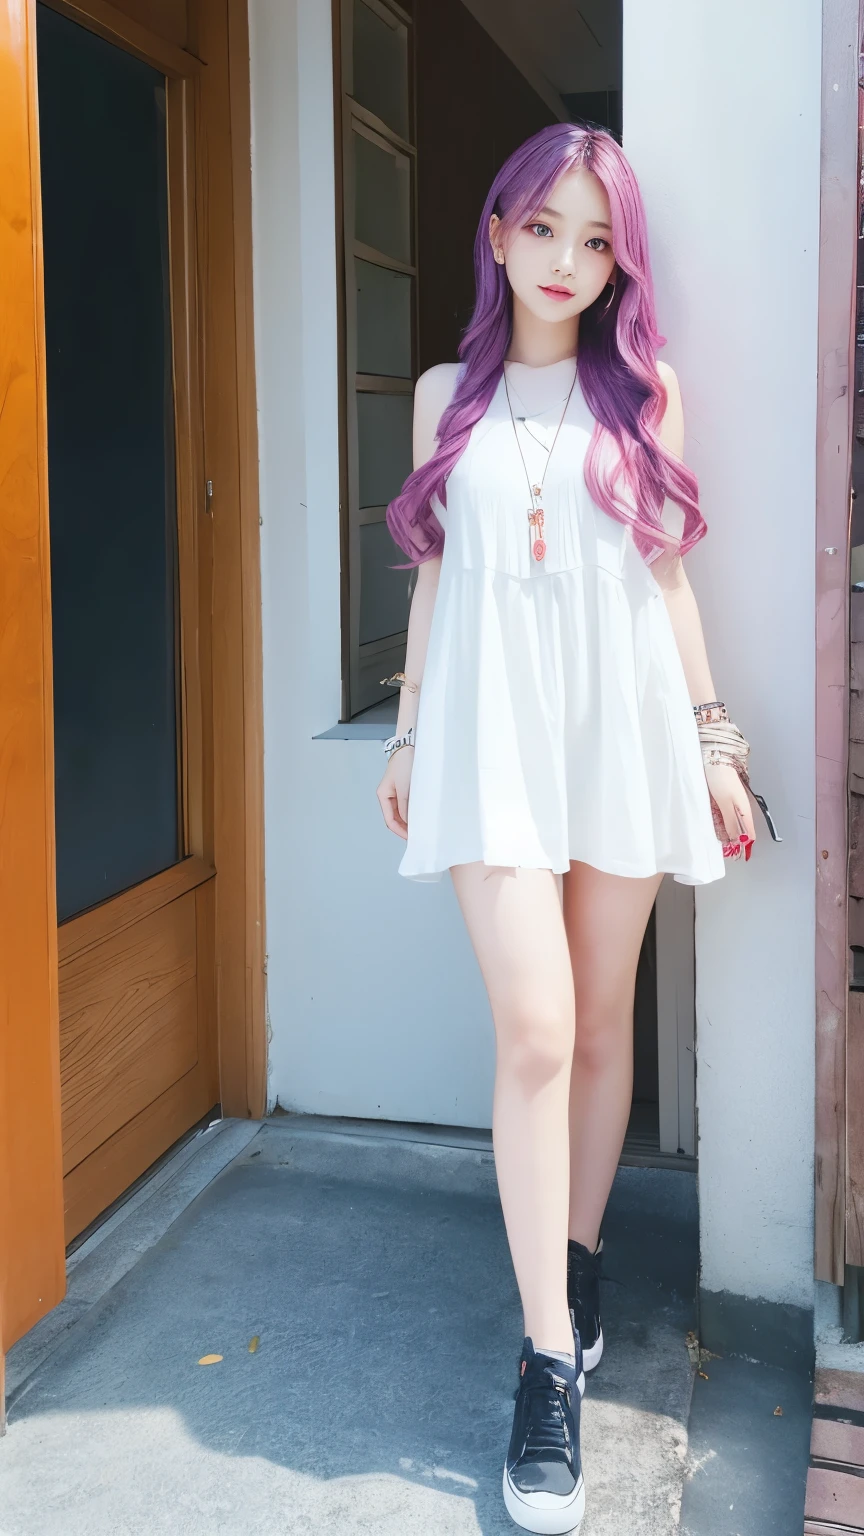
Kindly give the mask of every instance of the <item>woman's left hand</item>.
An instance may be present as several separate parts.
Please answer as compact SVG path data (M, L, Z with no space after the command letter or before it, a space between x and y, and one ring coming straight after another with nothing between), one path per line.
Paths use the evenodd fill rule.
M723 846L724 857L749 859L755 840L755 833L752 812L747 792L736 770L728 765L705 766L706 780L711 797L720 814L727 839Z

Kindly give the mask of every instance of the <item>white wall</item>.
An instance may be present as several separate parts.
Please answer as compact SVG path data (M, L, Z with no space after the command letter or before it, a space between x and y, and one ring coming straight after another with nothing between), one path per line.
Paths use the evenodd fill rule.
M662 323L684 388L691 460L700 475L711 536L690 562L705 618L717 684L754 746L754 781L769 797L786 841L776 849L763 833L754 861L698 895L699 1106L704 1282L708 1288L811 1304L813 1037L813 531L820 38L818 0L733 0L719 9L681 0L625 0L625 137L648 203ZM265 747L271 1099L304 1111L489 1125L493 1045L488 1008L448 882L417 886L396 876L400 848L383 828L373 793L383 764L377 742L312 740L338 719L340 662L333 155L329 0L251 0L256 337L260 416L265 668Z
M821 19L817 0L736 0L710 7L687 0L624 0L624 144L641 180L649 215L661 326L670 340L665 354L681 378L688 426L688 458L699 475L710 536L691 558L690 571L704 617L716 686L752 744L753 783L768 798L785 841L773 847L763 831L751 864L697 893L698 1102L703 1285L808 1307L812 1302L814 974L814 592L815 422Z
M449 883L416 886L395 873L403 846L384 828L374 793L384 763L378 741L312 739L338 721L340 696L339 549L333 125L330 0L250 0L253 143L254 270L261 475L264 659L266 860L271 1103L310 1112L487 1126L491 1123L492 1037L488 1006Z

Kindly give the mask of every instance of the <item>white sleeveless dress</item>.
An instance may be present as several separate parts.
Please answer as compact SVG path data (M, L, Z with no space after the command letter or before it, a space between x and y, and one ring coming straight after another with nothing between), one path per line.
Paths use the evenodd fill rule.
M663 596L626 527L595 505L584 482L584 460L594 425L577 378L543 485L545 560L534 561L527 514L532 500L514 434L503 380L447 482L447 507L435 506L446 536L420 697L408 814L409 834L399 873L418 880L434 880L455 864L480 861L491 867L547 868L560 873L575 859L612 874L642 878L665 870L689 885L712 881L725 873L721 847L716 838L691 701ZM529 418L517 428L529 476L540 484L552 440L574 375L573 359L543 369L507 364L514 414Z

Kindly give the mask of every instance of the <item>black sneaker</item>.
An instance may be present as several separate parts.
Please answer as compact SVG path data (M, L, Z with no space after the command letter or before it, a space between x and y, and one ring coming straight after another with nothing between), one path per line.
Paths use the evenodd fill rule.
M585 1513L585 1496L581 1466L579 1433L581 1394L585 1386L577 1340L575 1369L560 1359L535 1352L531 1338L525 1338L520 1365L520 1386L515 1407L513 1427L503 1478L503 1497L509 1515L522 1529L545 1536L563 1536L577 1530Z
M570 1239L568 1243L567 1274L567 1287L568 1305L574 1330L578 1334L582 1348L583 1367L586 1372L592 1371L599 1364L603 1351L603 1335L600 1320L600 1280L603 1244L601 1239L593 1255L585 1246Z

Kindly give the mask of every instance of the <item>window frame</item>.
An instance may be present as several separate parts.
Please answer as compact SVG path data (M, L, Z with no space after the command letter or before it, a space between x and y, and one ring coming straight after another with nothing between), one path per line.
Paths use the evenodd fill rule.
M362 527L385 520L386 506L360 507L357 394L413 395L417 369L418 337L417 164L414 20L396 0L362 0L363 4L387 24L406 33L408 140L353 98L353 17L355 0L334 0L334 84L337 224L340 486L341 604L342 632L342 721L348 721L398 691L381 689L379 679L403 667L408 629L360 644L360 535ZM358 372L355 258L408 276L412 282L410 313L411 375L403 377ZM355 239L353 161L355 132L388 152L408 161L410 178L409 211L410 262L404 262Z

